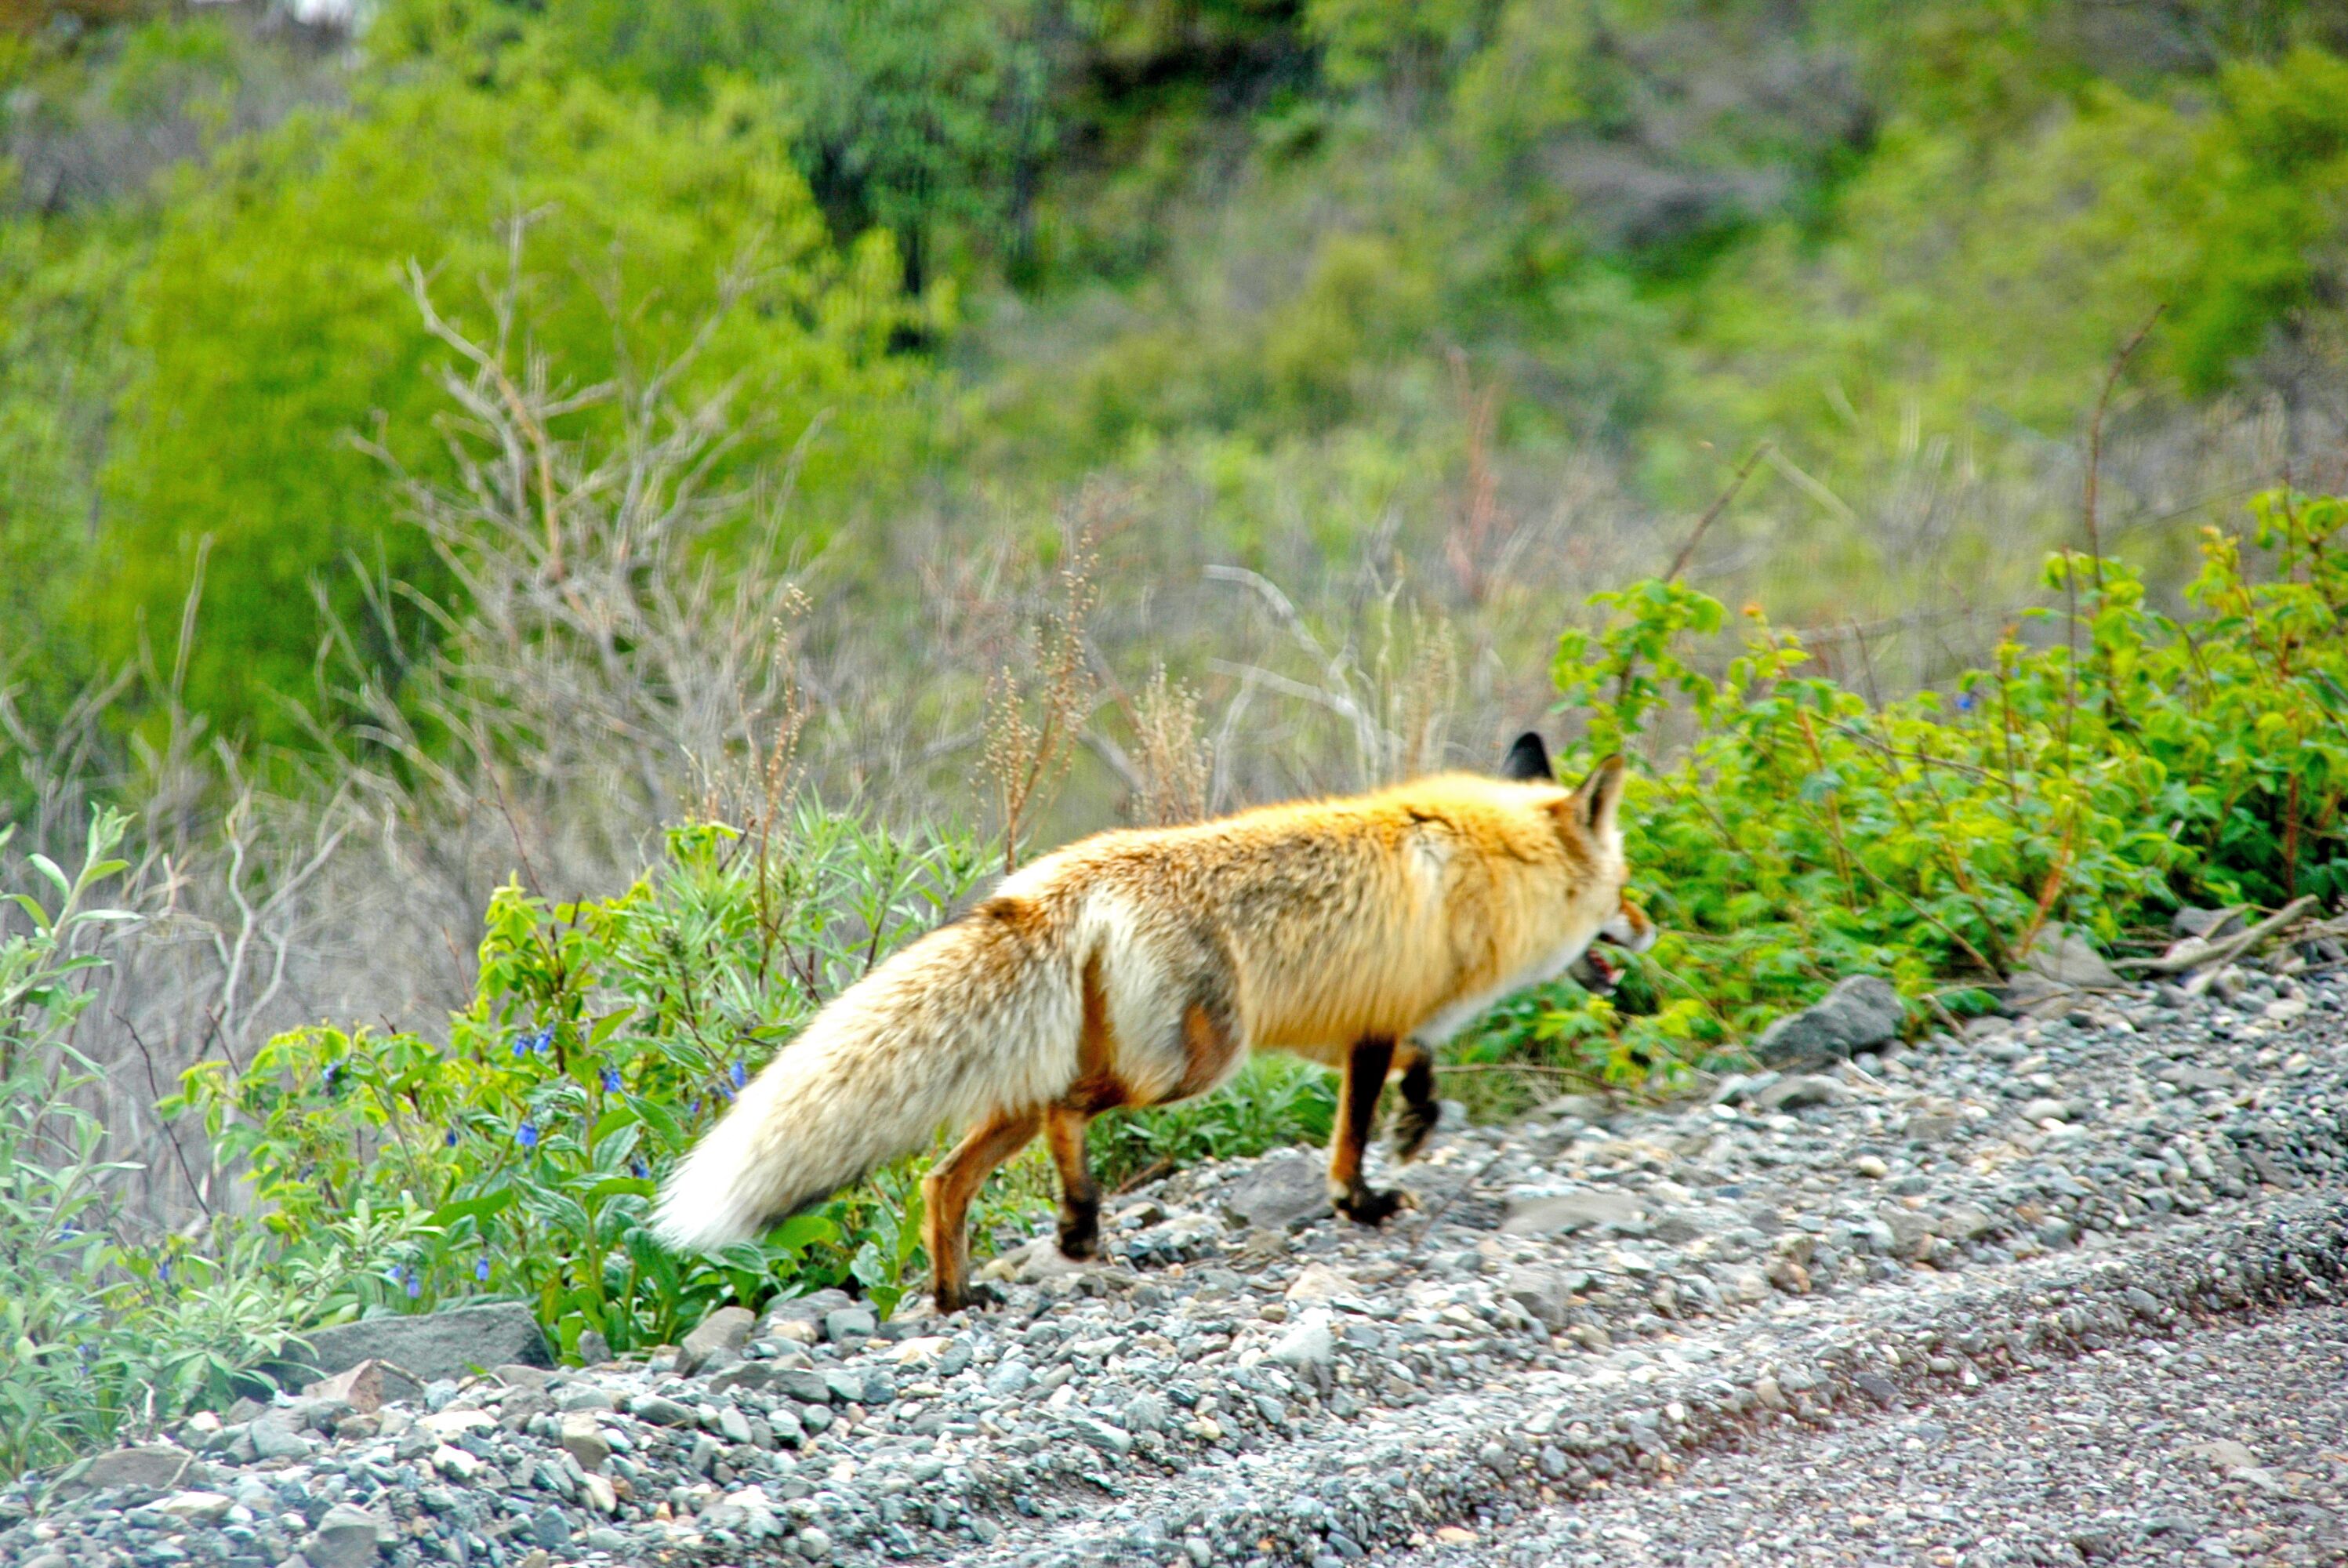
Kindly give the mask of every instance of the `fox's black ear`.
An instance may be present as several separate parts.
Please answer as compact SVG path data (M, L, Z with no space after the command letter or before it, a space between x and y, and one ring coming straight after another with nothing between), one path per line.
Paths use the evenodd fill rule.
M1539 732L1528 731L1519 736L1510 748L1502 764L1500 776L1510 780L1526 781L1554 781L1554 769L1544 742Z

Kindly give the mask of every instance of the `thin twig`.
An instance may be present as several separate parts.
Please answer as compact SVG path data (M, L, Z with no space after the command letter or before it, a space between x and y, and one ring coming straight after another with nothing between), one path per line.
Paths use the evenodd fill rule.
M218 1217L190 1166L174 1131L167 1125L159 1125L158 1131L170 1147L195 1200L204 1210L207 1217L216 1221ZM118 1009L114 1015L116 1021L125 1028L141 1056L151 1097L150 1103L159 1105L164 1098L157 1077L153 1055L138 1028Z
M2099 394L2090 423L2087 461L2084 483L2083 521L2099 598L2106 593L2099 531L2099 478L2104 427L2108 405L2120 376L2168 307L2163 301L2152 312L2112 359Z
M1775 442L1765 440L1756 447L1713 503L1697 521L1663 575L1664 582L1675 581L1685 569L1707 531L1739 491L1754 469L1775 447Z

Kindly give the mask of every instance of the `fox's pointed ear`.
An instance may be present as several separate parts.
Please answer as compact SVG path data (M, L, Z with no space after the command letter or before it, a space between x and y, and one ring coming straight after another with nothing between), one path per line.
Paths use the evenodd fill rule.
M1574 812L1581 825L1602 841L1616 830L1616 815L1625 775L1623 758L1618 753L1604 758L1576 789L1564 807Z
M1502 764L1500 776L1510 780L1550 782L1554 780L1554 769L1543 740L1539 732L1528 731L1519 736L1510 748Z

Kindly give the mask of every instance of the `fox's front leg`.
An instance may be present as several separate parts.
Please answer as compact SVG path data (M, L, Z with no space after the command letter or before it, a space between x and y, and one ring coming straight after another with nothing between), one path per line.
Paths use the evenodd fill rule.
M1354 1043L1347 1058L1339 1108L1332 1140L1328 1187L1333 1203L1339 1212L1362 1223L1377 1224L1411 1202L1406 1192L1370 1189L1362 1177L1363 1159L1378 1100L1396 1047L1392 1038L1372 1038Z

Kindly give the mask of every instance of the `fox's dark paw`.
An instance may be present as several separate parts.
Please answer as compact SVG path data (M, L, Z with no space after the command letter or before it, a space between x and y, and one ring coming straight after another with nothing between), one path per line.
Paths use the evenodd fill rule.
M1439 1109L1435 1103L1415 1104L1406 1102L1396 1113L1391 1129L1389 1146L1393 1157L1399 1162L1408 1162L1421 1153L1436 1128L1439 1116Z
M1416 1206L1410 1193L1398 1190L1375 1190L1365 1186L1357 1188L1336 1198L1334 1202L1337 1212L1350 1219L1367 1225L1379 1225L1403 1208Z
M1086 1261L1097 1254L1099 1239L1098 1211L1097 1206L1077 1210L1063 1209L1057 1233L1057 1244L1064 1256L1073 1261Z
M966 1310L983 1310L1000 1306L1004 1299L1002 1293L987 1283L973 1282L955 1290L941 1287L934 1293L934 1303L939 1315L950 1315Z

